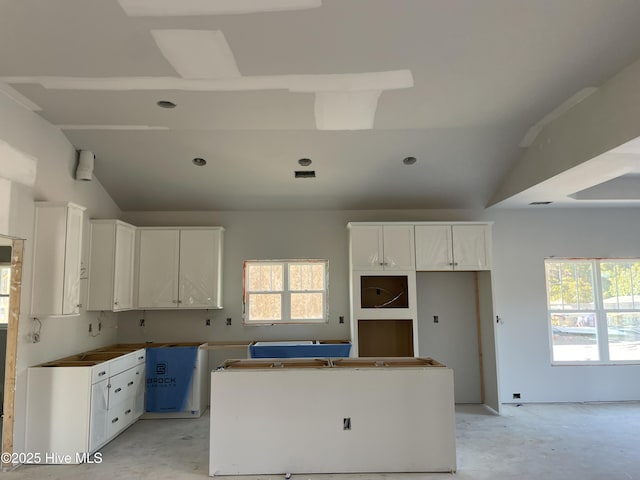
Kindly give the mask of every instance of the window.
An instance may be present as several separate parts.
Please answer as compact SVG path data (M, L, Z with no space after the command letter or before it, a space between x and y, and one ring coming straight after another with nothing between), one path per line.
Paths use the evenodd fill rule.
M550 259L545 261L546 280L553 363L640 363L640 260L633 259L617 260L568 260Z
M7 265L0 265L0 325L7 325L9 317L9 305L10 285L10 281L11 267Z
M328 260L284 260L262 261L255 260L244 262L244 323L249 324L308 323L327 322L327 304Z

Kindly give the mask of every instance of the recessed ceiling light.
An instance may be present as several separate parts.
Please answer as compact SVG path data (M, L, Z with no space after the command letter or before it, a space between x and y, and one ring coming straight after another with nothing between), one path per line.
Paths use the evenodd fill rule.
M537 201L529 203L529 205L535 206L538 205L548 205L552 203L552 201Z
M207 162L206 160L202 158L197 157L192 160L192 163L197 166L204 166L208 163Z
M166 100L161 100L157 102L157 105L162 108L171 109L176 107L176 104L170 101Z
M308 158L302 158L298 160L298 163L302 166L309 166L312 162L312 160Z
M416 157L410 156L403 158L403 164L407 165L411 165L415 164L417 160Z

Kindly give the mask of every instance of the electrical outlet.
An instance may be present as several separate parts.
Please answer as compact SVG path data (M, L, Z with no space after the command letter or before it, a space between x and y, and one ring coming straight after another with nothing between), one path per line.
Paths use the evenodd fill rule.
M208 317L205 322L206 327L207 326L210 326L211 325L211 321Z
M226 325L229 326L232 324L232 318L227 318L226 321Z
M339 322L340 324L344 324L344 316L339 316Z
M140 327L144 327L145 325L145 319L143 318L139 320L139 325Z
M434 314L433 319L434 324L438 324L439 322L439 316Z
M92 323L89 323L89 325L88 332L91 333L92 333L93 330Z
M98 325L98 332L101 332L102 328L102 322L99 322Z
M347 418L343 418L343 430L351 430L351 418L349 417L345 417Z
M519 399L521 398L521 394L519 393L513 393L513 399Z

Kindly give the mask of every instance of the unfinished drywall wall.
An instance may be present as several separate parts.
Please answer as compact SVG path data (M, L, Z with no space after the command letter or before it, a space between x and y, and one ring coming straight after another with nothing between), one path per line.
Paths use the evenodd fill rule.
M125 312L120 314L118 337L120 341L180 341L203 340L219 341L258 340L349 339L348 235L346 225L350 221L469 219L470 214L465 211L307 211L284 211L182 212L124 212L124 220L139 226L168 225L217 225L225 227L223 271L223 310ZM302 325L242 326L242 269L244 260L257 259L287 259L292 258L329 259L329 320L328 324ZM139 321L144 314L145 326L140 328ZM232 318L232 325L226 326L226 318ZM212 319L211 326L206 325L206 318ZM344 316L344 324L339 323L340 316Z
M138 225L221 225L225 227L224 280L224 309L219 311L145 312L146 327L137 326L143 312L120 313L118 341L210 340L214 341L243 340L348 338L348 237L346 227L347 221L389 221L472 220L493 221L493 249L494 267L491 273L493 291L481 281L482 300L495 299L493 313L485 300L480 303L483 316L499 315L503 323L492 323L497 330L501 399L510 402L514 393L521 393L521 402L624 400L640 400L640 384L630 380L640 375L640 366L551 367L549 349L543 259L548 256L640 256L640 212L636 209L570 209L541 211L490 209L483 212L411 210L364 211L164 212L127 212L124 219ZM330 322L326 325L302 326L246 327L241 324L242 260L248 258L292 256L297 255L328 256L330 263ZM242 349L233 352L215 351L216 359L245 353ZM339 315L345 315L345 324L338 324ZM213 319L211 327L204 324L208 316ZM232 318L232 326L226 327L227 317ZM486 402L497 403L497 398L486 398ZM489 341L483 348L492 348Z
M551 358L546 303L544 261L545 257L640 257L640 212L637 208L617 209L550 209L544 211L504 210L491 210L489 216L495 221L493 233L494 257L493 282L496 314L501 318L498 327L500 383L502 401L545 402L601 401L616 400L640 400L640 383L636 381L640 374L640 365L596 366L551 366ZM521 393L521 400L513 399L513 393Z
M15 149L37 159L36 181L33 188L16 183L11 184L8 222L1 234L26 239L24 259L20 324L18 340L14 448L20 452L24 446L25 407L26 401L26 373L29 366L69 354L100 347L115 341L117 321L115 314L105 314L103 321L103 332L94 338L88 334L88 324L92 322L97 326L97 314L82 311L79 316L67 317L41 317L42 327L39 344L29 343L27 336L35 324L29 315L31 299L32 263L32 242L34 218L34 200L61 201L71 201L87 207L86 217L117 218L121 211L95 178L92 182L78 182L73 179L76 157L76 150L58 129L35 114L18 105L4 95L0 95L0 138ZM88 252L88 229L85 228L83 255L85 265ZM82 282L81 299L86 298L86 282Z
M521 159L516 163L503 180L494 194L490 204L495 204L585 162L638 137L640 114L637 85L640 78L640 61L639 59L608 80L592 95L545 127L539 134L532 146L525 151Z
M432 357L454 369L456 403L481 403L481 388L480 365L477 330L476 297L473 272L417 272L416 279L419 348L421 356ZM438 317L436 323L434 316Z

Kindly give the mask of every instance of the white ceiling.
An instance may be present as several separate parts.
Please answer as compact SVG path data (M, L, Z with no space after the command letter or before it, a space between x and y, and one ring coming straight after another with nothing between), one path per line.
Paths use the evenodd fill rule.
M597 87L640 56L640 2L636 0L327 0L236 0L153 0L163 9L163 16L128 16L123 7L147 8L154 3L141 0L63 0L0 0L0 78L40 109L37 113L61 128L75 147L96 153L95 175L123 210L185 210L295 208L377 209L382 208L477 208L486 206L498 184L524 151L520 145L527 131L569 98L588 87ZM595 182L562 194L590 204L602 200L607 186L591 189ZM212 6L252 13L182 15L174 6L179 3L201 13ZM316 179L293 179L301 157L312 158ZM155 105L158 100L172 100L178 107L167 111ZM190 162L195 156L207 159L208 165L198 168ZM404 166L401 159L410 155L418 158L416 165ZM628 193L637 178L626 177Z

